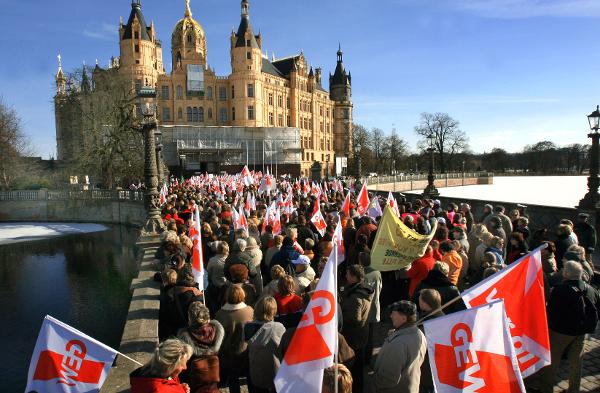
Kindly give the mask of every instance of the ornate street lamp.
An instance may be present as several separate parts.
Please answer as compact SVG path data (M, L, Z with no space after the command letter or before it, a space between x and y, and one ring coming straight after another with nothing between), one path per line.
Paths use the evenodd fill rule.
M164 167L163 154L162 133L157 127L154 133L156 146L155 150L156 152L156 156L157 170L159 189L165 181L165 174L163 169Z
M138 102L139 112L142 116L141 123L139 129L143 134L144 142L144 169L145 183L144 202L147 213L147 217L146 222L142 230L142 235L147 236L155 236L163 232L165 228L160 213L156 154L155 131L157 127L155 97L156 99L156 92L154 88L148 87L142 87L138 93Z
M428 146L427 150L430 154L430 158L428 178L428 184L423 193L423 197L429 199L434 199L438 198L440 194L434 184L435 179L434 170L434 154L435 150L434 145L434 140L435 138L432 132L427 138L428 140Z
M595 211L597 209L600 198L598 193L599 181L598 173L599 174L598 162L599 160L599 142L600 136L599 132L600 126L600 111L598 105L596 110L587 116L591 131L587 136L592 139L592 144L590 156L588 184L588 192L580 202L579 205L579 209L586 210L591 210Z

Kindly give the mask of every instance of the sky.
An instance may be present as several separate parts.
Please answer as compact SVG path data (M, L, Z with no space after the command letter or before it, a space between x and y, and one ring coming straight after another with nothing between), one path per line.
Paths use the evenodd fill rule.
M461 129L468 135L472 152L484 152L499 147L511 152L520 151L525 145L547 140L563 145L587 142L588 125L586 117L600 103L599 90L600 44L596 41L600 27L600 0L588 0L250 0L250 16L254 30L263 34L263 50L269 56L284 57L303 51L310 65L323 67L324 76L335 70L338 42L343 47L345 67L351 72L353 85L354 121L367 127L378 127L388 133L393 129L415 149L417 140L414 130L422 112L446 112L460 122ZM57 54L61 54L66 72L83 64L107 66L110 56L119 56L118 35L119 16L126 22L132 7L129 0L0 0L0 96L4 103L16 110L37 154L45 158L56 155L55 126L52 100L55 92L54 78L57 68ZM230 74L229 39L233 27L237 30L240 19L240 0L191 0L192 15L206 30L209 64L221 76ZM147 22L154 21L159 39L163 41L165 68L171 73L170 38L173 27L184 14L185 0L142 0L142 9Z

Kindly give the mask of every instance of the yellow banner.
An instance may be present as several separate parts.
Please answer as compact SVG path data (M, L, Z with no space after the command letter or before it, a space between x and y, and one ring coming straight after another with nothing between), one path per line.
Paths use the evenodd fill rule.
M407 266L416 259L424 255L427 247L433 237L437 227L437 220L434 220L433 227L430 235L422 235L408 228L396 215L389 205L386 205L383 216L380 222L374 243L371 253L371 266L380 271L391 271L401 269Z

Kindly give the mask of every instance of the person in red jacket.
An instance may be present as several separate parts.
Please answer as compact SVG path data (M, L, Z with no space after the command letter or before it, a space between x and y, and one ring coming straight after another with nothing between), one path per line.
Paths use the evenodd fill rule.
M131 393L190 393L190 389L188 385L179 381L179 374L186 369L186 364L192 355L193 351L192 347L177 339L168 339L160 344L149 363L137 369L130 374Z
M277 314L281 316L296 313L303 309L303 303L302 298L295 293L295 283L293 277L286 275L279 279L278 286L278 293L275 294L275 298L277 303Z
M400 271L401 277L410 279L409 288L409 293L411 298L413 297L415 290L422 280L426 278L430 270L432 270L436 260L433 255L433 248L429 245L428 245L424 255L421 257L413 261L409 269Z

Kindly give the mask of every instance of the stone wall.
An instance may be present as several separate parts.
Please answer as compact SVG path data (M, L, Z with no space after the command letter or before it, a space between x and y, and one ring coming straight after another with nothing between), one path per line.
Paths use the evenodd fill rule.
M424 190L428 184L427 179L422 177L415 180L399 180L395 182L389 182L388 178L384 179L385 182L378 181L382 179L375 179L369 180L369 184L368 188L370 191L405 192L415 190ZM445 176L442 178L435 179L434 183L437 188L476 185L482 185L493 184L493 176L481 176L457 177Z
M56 191L41 190L37 191L17 191L0 193L0 221L20 221L65 222L86 222L129 225L134 226L141 226L145 223L146 214L141 197L141 193L128 191Z

